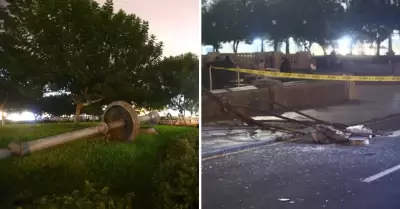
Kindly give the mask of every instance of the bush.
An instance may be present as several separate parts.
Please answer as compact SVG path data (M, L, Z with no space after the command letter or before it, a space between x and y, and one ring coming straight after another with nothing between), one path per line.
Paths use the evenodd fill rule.
M154 178L154 182L156 186L155 190L156 208L192 209L199 207L199 170L198 145L199 147L198 136L194 137L187 134L183 138L177 139L173 139L169 142L164 154L163 159Z
M153 193L153 197L148 199L153 200L151 208L191 209L199 207L199 172L198 149L199 145L198 136L198 132L191 132L193 133L177 134L175 139L169 136L163 136L167 143L160 146L162 152L158 154L160 159L156 168L153 172L154 176L150 180L152 185L148 185ZM25 204L19 209L131 209L137 203L133 197L133 193L129 193L123 198L120 192L112 190L115 195L110 195L109 188L105 186L102 190L95 189L94 184L87 181L81 191L76 190L69 194L65 195L56 194L42 197L37 200L33 201L33 204ZM133 191L137 186L129 184Z
M54 195L50 196L45 196L35 201L33 205L22 208L23 207L19 207L19 209L31 208L34 209L132 209L132 199L134 195L133 193L128 194L125 198L111 196L108 194L109 188L105 187L100 190L96 190L93 183L86 181L83 191L74 190L71 194L62 196L58 196Z

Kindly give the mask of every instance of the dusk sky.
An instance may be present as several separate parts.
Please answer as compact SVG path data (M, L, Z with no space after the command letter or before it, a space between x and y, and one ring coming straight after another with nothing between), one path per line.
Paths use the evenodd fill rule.
M160 41L164 42L164 55L168 56L171 55L176 55L188 52L192 52L198 54L201 52L200 29L200 9L199 0L114 0L114 5L117 10L122 9L128 13L132 13L149 22L150 28L150 32L155 35ZM100 3L104 3L105 0L96 0Z

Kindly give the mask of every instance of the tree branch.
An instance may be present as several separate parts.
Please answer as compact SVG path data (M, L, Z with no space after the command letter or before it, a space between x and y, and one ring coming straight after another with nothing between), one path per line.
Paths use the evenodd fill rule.
M9 99L8 92L6 92L5 95L5 97L2 103L1 104L1 105L5 105L8 101Z
M90 100L87 102L82 105L84 106L88 106L92 104L97 103L103 100L103 98L101 98L94 100L90 101Z

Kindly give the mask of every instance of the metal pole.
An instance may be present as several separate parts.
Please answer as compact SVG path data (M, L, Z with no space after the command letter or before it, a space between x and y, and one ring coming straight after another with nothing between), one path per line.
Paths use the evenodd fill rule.
M160 116L159 116L158 112L154 111L149 112L151 113L145 115L139 116L138 115L138 120L141 121L146 121L150 124L156 124L159 120Z
M31 141L20 143L14 142L10 143L8 149L0 149L0 160L7 158L14 155L19 156L23 156L31 153L37 151L58 145L63 144L96 134L101 133L107 133L109 129L114 129L125 125L125 120L118 120L107 124L103 122L97 126L58 135L54 136L51 136Z
M5 159L11 157L11 152L7 149L0 149L0 159Z
M237 87L240 87L240 75L239 68L237 65Z
M212 68L210 65L209 70L209 85L210 91L211 91L213 87L212 84Z

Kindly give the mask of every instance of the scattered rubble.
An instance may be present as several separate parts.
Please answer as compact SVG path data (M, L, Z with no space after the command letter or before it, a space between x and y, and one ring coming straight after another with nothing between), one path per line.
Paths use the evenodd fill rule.
M301 135L308 136L316 143L324 144L335 143L354 145L368 145L370 139L378 135L383 135L383 133L374 132L370 129L362 125L349 126L344 124L332 123L318 119L301 112L285 106L274 101L267 101L273 104L277 105L291 112L291 114L298 114L301 119L295 119L286 115L282 115L272 112L266 112L266 114L277 118L280 120L269 121L267 120L256 120L244 114L239 110L234 108L247 108L242 106L237 106L223 102L211 92L206 89L203 89L203 93L220 106L222 110L231 115L235 120L242 121L243 124L259 127L260 130L268 130L272 132L277 131L292 134L293 137ZM296 127L292 125L296 123Z

